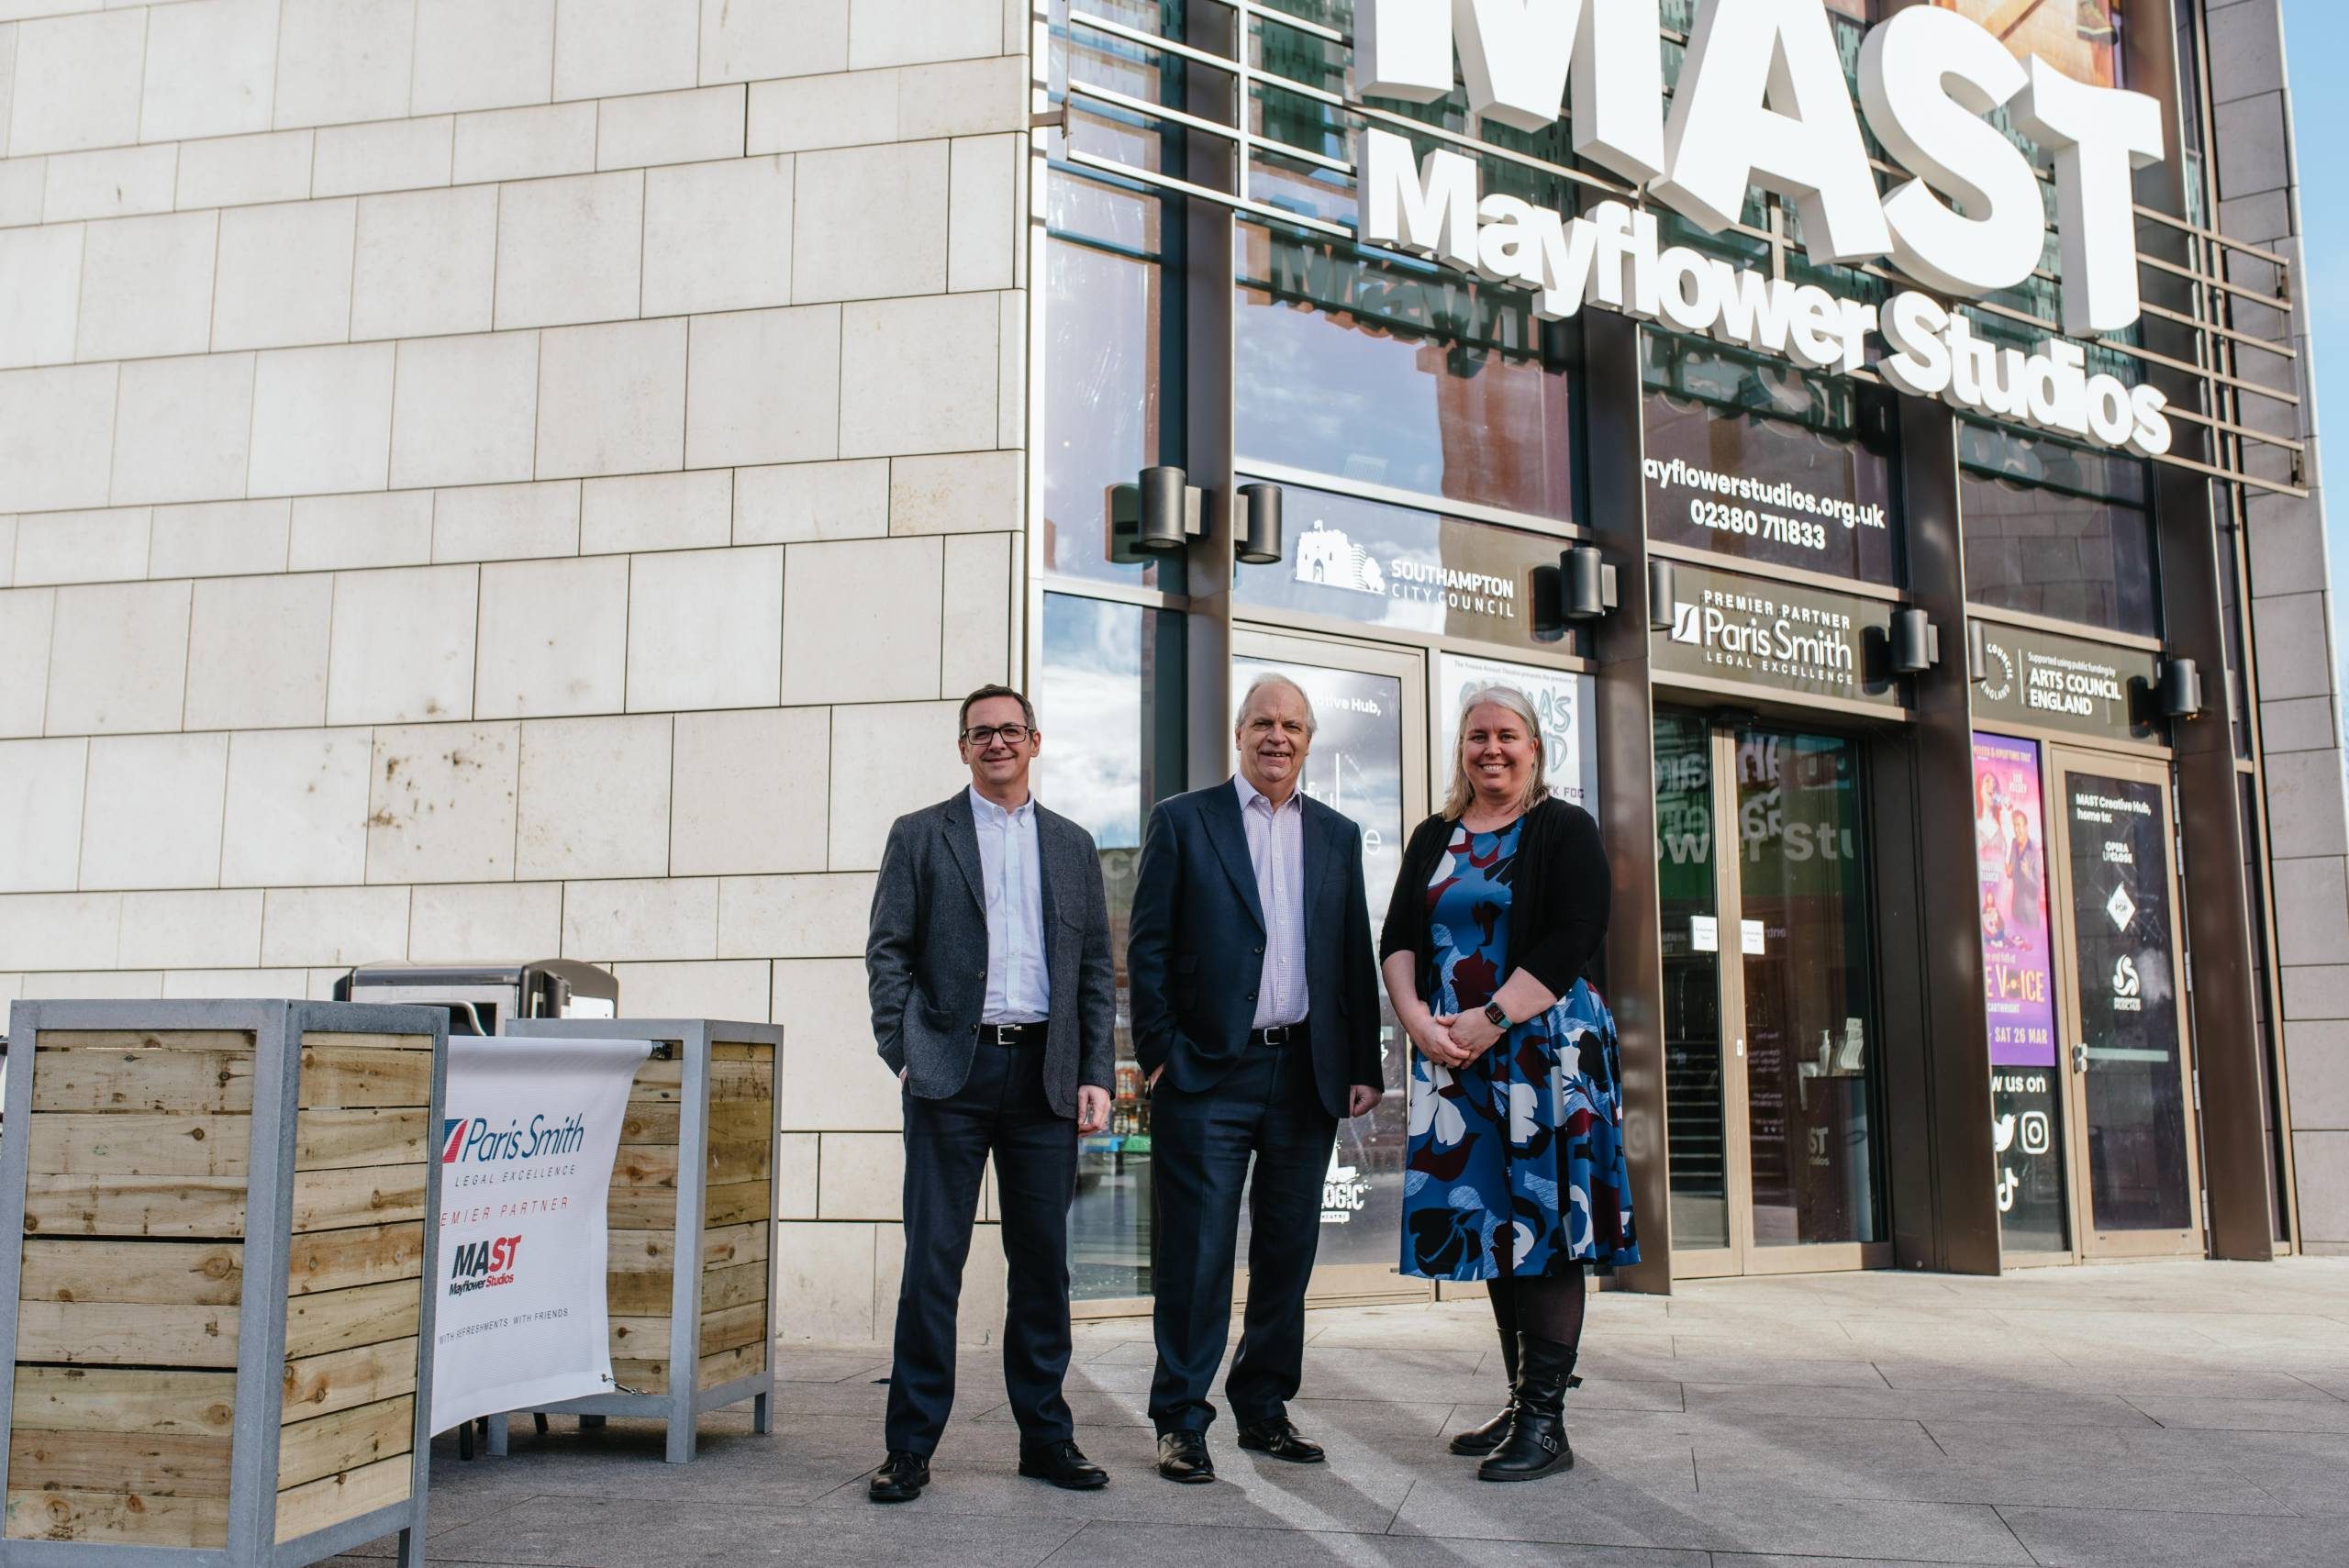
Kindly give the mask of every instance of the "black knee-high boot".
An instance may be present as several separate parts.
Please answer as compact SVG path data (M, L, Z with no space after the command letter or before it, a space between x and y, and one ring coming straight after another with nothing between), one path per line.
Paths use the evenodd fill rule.
M1506 1376L1512 1392L1510 1400L1489 1420L1455 1435L1449 1443L1450 1451L1455 1455L1480 1456L1489 1453L1499 1444L1514 1409L1514 1393L1519 1373L1519 1337L1511 1282L1495 1279L1487 1286L1499 1339Z
M1571 1468L1575 1462L1564 1420L1564 1404L1577 1358L1575 1347L1529 1334L1521 1335L1510 1418L1498 1445L1477 1469L1480 1481L1510 1482L1535 1479Z

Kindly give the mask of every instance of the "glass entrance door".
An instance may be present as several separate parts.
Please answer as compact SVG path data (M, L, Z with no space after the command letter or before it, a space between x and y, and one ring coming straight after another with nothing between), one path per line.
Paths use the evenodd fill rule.
M1366 893L1374 932L1385 915L1408 830L1428 813L1426 656L1419 651L1315 638L1237 630L1233 639L1232 691L1235 706L1252 681L1266 673L1283 674L1306 690L1319 726L1307 757L1302 786L1308 795L1353 818L1363 828ZM1342 1122L1325 1184L1316 1273L1309 1298L1319 1303L1426 1293L1422 1282L1398 1278L1401 1184L1408 1132L1405 1089L1408 1058L1401 1029L1381 995L1381 1020L1387 1098L1372 1117ZM1239 1253L1244 1263L1248 1242L1244 1207Z
M1663 711L1656 719L1666 1049L1667 1129L1675 1273L1690 1275L1853 1268L1887 1263L1876 1089L1876 985L1861 744L1852 738L1770 724L1714 725L1699 715Z
M2054 854L2065 885L2056 899L2065 963L2065 1080L2076 1227L2080 1252L2090 1257L2199 1252L2201 1215L2195 1170L2192 1096L2187 1055L2167 769L2161 765L2057 751L2053 757L2059 826Z

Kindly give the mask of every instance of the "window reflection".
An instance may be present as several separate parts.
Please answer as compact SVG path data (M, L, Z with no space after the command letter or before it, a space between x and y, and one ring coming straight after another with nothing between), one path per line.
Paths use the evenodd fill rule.
M1043 497L1045 570L1054 573L1181 591L1181 558L1141 556L1113 539L1110 496L1114 486L1134 484L1141 468L1164 462L1179 443L1177 401L1166 395L1168 343L1177 338L1175 301L1158 251L1165 228L1160 202L1099 183L1055 175L1048 201L1053 236L1046 245L1047 288Z
M1133 1052L1126 954L1130 914L1144 823L1151 806L1183 782L1180 614L1051 593L1043 599L1042 657L1035 695L1046 740L1036 763L1036 793L1048 806L1085 827L1096 838L1108 901L1117 989L1117 1055L1110 1128L1082 1140L1077 1190L1070 1222L1073 1294L1081 1300L1146 1296L1152 1290L1152 1202L1149 1113Z
M1574 517L1575 420L1566 328L1536 320L1525 291L1484 284L1434 265L1375 259L1354 248L1241 227L1235 366L1239 450L1242 458L1442 498L1565 519Z
M1960 424L1960 493L1967 597L1973 602L2131 634L2159 634L2155 550L2144 463L2137 460L1967 423Z

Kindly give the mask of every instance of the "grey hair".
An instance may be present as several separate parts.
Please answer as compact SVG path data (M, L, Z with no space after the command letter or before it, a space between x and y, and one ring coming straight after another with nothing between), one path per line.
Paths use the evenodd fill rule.
M1472 687L1463 695L1455 722L1452 776L1442 813L1447 819L1458 821L1476 797L1463 760L1468 717L1481 706L1499 706L1522 720L1536 750L1532 773L1526 793L1517 806L1520 816L1541 803L1550 794L1545 779L1547 758L1542 727L1533 705L1521 690L1507 684L1492 684Z
M1259 694L1269 687L1285 687L1296 694L1305 708L1308 739L1318 734L1318 718L1310 696L1297 682L1284 674L1269 672L1259 675L1247 687L1238 709L1235 720L1235 732L1247 717Z

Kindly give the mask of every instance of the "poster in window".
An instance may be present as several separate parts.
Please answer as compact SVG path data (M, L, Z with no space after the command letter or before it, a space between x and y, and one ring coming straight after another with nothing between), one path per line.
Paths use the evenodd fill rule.
M1977 886L1992 1079L1994 1157L2004 1240L2009 1251L2055 1251L2066 1245L2056 1098L2057 1047L2039 748L2033 741L1976 733L1973 743Z

